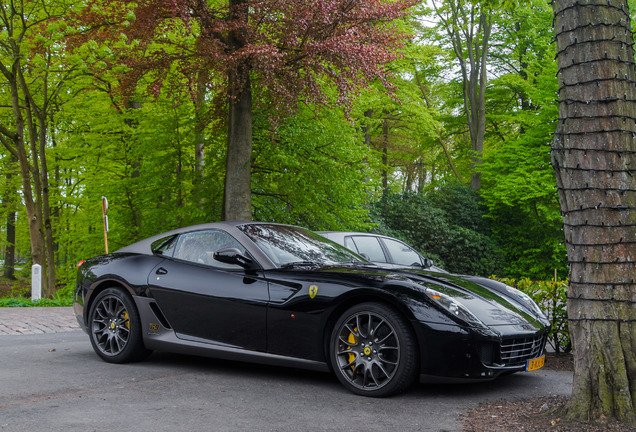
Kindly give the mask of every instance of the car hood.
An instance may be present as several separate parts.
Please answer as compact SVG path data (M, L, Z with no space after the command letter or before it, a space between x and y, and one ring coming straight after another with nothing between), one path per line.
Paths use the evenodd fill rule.
M533 311L532 307L509 291L505 284L484 278L433 272L425 270L401 269L390 269L374 267L357 268L327 267L312 269L323 275L328 274L337 274L341 277L358 279L354 284L374 286L390 292L399 297L408 296L417 298L434 305L438 308L443 309L432 300L426 293L426 289L433 289L451 297L464 306L484 324L489 327L504 326L514 326L519 329L534 330L540 326L549 326L546 318Z
M527 304L508 290L505 284L489 279L479 277L420 271L408 271L408 278L424 287L434 289L448 295L471 311L479 320L489 327L496 326L533 324L537 321L541 321L543 325L548 324L544 317L540 316Z
M290 269L285 272L295 273L299 270L305 280L333 279L351 286L366 287L373 287L392 294L408 303L414 300L432 305L436 308L445 310L426 294L426 288L438 291L452 298L463 305L485 325L489 327L506 326L513 327L521 331L536 331L537 327L550 326L546 318L534 312L531 306L524 303L523 299L517 298L508 290L506 285L489 279L420 270L394 269L379 268L375 266L323 266L317 265L312 268L298 269Z

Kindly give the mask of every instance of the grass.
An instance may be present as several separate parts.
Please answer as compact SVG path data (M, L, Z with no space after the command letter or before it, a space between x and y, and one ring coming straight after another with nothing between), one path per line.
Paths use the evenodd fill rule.
M0 298L0 307L53 307L72 306L72 298L50 299L42 299L33 301L29 298L16 298L6 297L4 298Z

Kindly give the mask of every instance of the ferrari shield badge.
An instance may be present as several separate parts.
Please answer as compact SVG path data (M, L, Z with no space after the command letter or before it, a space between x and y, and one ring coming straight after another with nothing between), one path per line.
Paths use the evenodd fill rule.
M309 295L311 299L314 299L316 297L318 290L318 286L314 285L313 285L309 287Z

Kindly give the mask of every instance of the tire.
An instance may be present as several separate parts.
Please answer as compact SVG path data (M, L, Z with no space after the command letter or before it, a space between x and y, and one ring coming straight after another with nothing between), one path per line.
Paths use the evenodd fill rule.
M344 386L355 394L374 397L384 397L401 392L414 383L418 370L418 362L417 345L413 333L405 319L398 313L384 304L372 302L359 304L348 309L336 323L330 341L330 358L332 367L339 380Z
M143 343L140 318L131 296L121 288L108 288L97 295L90 308L88 326L91 343L95 352L104 360L111 363L125 363L143 360L150 353L145 348Z

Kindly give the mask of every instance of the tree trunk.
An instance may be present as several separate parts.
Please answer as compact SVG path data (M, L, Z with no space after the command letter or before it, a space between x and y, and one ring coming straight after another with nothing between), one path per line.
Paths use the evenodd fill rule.
M10 212L7 216L6 241L5 260L3 268L3 273L4 277L11 280L15 279L14 271L15 271L15 234L16 212Z
M553 6L559 70L559 120L552 146L552 160L557 179L570 269L570 283L568 291L568 310L570 334L574 345L575 371L572 397L568 409L568 417L585 420L609 417L627 421L635 421L636 389L636 251L636 181L633 176L636 162L636 77L629 9L625 0L587 4L578 0L556 0Z
M477 169L482 160L486 121L485 96L487 81L487 60L492 24L491 11L484 5L477 6L474 2L470 7L461 0L450 0L448 4L448 12L444 8L439 9L435 2L432 3L435 8L442 27L449 36L461 70L463 85L463 99L473 154L471 164L471 186L473 190L479 190L481 186L481 175Z
M382 163L381 175L382 181L383 196L387 195L389 190L388 183L388 151L389 133L388 118L387 120L388 112L385 110L383 110L384 117L382 123L382 145L381 149L382 153L381 159Z
M16 50L11 70L0 65L0 69L7 80L10 94L13 112L13 125L16 132L11 132L3 127L2 132L7 138L2 140L3 144L19 162L22 185L22 194L28 220L31 248L31 259L33 263L41 265L44 270L46 265L44 229L42 219L39 184L39 178L37 172L37 148L34 155L32 149L32 154L35 158L34 164L30 164L25 141L25 121L22 113L23 107L20 98L18 75L21 71L20 54ZM43 280L43 291L46 287L48 278ZM35 186L35 195L32 183L32 179ZM28 107L25 111L30 116Z
M207 83L209 76L206 70L197 72L195 118L194 138L195 142L195 182L200 183L204 177L205 159L205 137L206 115L206 107L207 105L205 100L207 92Z
M16 216L15 208L16 202L15 189L13 183L13 164L17 162L14 157L9 156L7 158L7 164L12 166L6 170L6 187L3 198L3 206L7 212L6 223L6 246L4 258L3 274L6 279L15 280L15 264Z
M223 219L227 221L252 221L251 194L252 123L252 100L250 74L250 67L247 59L238 59L239 64L234 71L228 73L228 90L229 109L225 183L223 207ZM248 17L247 0L230 0L231 19L243 24L247 23ZM232 32L229 38L230 45L235 52L245 45L244 30L239 24L239 29Z

